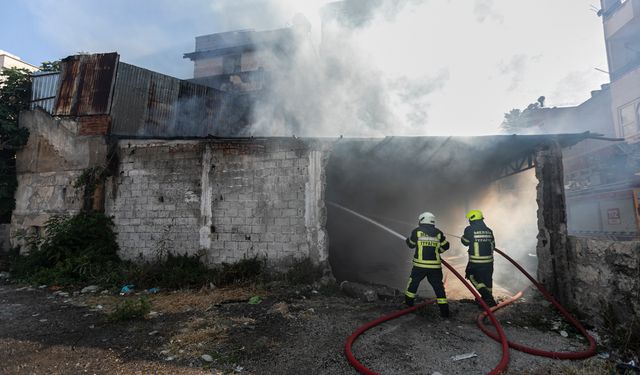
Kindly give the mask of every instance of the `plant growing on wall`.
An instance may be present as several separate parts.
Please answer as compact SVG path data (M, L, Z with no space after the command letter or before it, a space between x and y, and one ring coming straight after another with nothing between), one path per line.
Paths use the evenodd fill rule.
M113 221L102 213L81 213L74 216L54 216L46 222L42 238L37 237L27 238L28 255L22 256L17 253L12 255L11 270L16 279L37 284L44 284L53 283L61 285L98 282L113 270L121 263L117 253L118 249Z
M84 169L81 174L74 182L73 187L77 189L83 189L83 196L84 200L83 207L83 211L91 211L93 202L93 195L97 187L105 182L110 172L105 166L95 166Z

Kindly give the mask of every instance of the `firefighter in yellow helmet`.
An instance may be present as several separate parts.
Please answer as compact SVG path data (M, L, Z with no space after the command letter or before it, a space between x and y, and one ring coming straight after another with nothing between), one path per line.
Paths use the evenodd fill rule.
M495 239L492 230L485 224L483 215L480 210L471 210L466 215L470 225L465 228L461 241L464 245L468 247L469 260L466 269L465 277L470 280L488 306L495 306L496 304L492 294L493 254L495 246Z
M413 306L416 295L420 282L426 277L435 292L441 316L445 318L449 318L449 309L443 282L443 276L441 265L440 254L448 249L450 245L442 231L435 227L435 216L429 212L424 212L419 217L419 226L412 231L410 236L406 240L407 245L414 250L413 266L405 294L405 304L409 306Z

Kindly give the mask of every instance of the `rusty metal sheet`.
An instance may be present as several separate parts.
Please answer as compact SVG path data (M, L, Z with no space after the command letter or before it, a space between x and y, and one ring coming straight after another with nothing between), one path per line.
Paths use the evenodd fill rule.
M220 92L212 88L185 81L124 63L119 63L118 71L116 75L111 113L112 119L112 134L120 136L165 137L205 137L215 129L217 116L220 112Z
M51 114L53 113L56 95L58 90L58 86L60 74L59 72L37 72L31 75L32 85L32 91L30 109L34 109L38 107L43 109L47 112Z
M220 111L220 99L221 93L215 89L185 81L181 81L178 95L177 114L175 128L176 134L187 134L194 136L206 137L210 134L214 134L217 126L217 115Z
M178 79L144 69L125 63L120 63L115 82L113 101L111 113L112 117L112 134L136 136L162 136L169 131L175 120L175 104L177 100L179 83Z
M62 60L60 82L54 113L58 116L76 116L108 114L111 106L111 95L119 57L117 53L107 53L105 54L77 55L68 57Z

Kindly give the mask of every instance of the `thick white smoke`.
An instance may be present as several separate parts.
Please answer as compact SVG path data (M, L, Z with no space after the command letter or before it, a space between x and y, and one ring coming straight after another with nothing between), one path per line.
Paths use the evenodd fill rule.
M496 181L485 196L477 203L486 217L485 222L493 229L496 240L496 246L521 264L535 277L537 268L536 248L538 231L537 222L537 216L536 187L538 183L533 169ZM496 253L495 257L494 278L495 283L512 292L524 287L529 282L507 261Z
M413 1L388 2L376 1L354 1L355 6L342 8L331 5L324 8L321 42L313 33L313 24L298 15L293 25L296 35L297 45L289 65L274 73L276 77L268 100L261 102L253 113L255 122L252 132L257 135L289 135L294 134L310 136L369 136L425 134L429 113L430 97L441 89L450 76L447 69L442 67L433 71L412 65L413 59L407 59L406 45L391 49L395 43L387 36L392 35L407 42L405 31L399 28L405 18L423 2Z
M342 5L320 0L312 1L272 0L272 12L290 20L289 25L298 26L298 46L291 63L276 80L270 98L256 109L253 134L321 136L442 135L474 135L498 133L504 113L513 108L521 108L541 95L548 95L549 104L554 105L554 97L579 103L589 92L568 86L565 78L579 70L584 78L579 87L597 87L603 79L591 66L583 66L585 58L571 66L577 52L567 55L573 44L560 50L546 42L569 30L532 27L537 17L547 17L545 5L557 7L558 3L547 0L535 4L480 0L473 2L439 2L423 0L351 0ZM575 4L562 6L575 11L582 18L593 16Z

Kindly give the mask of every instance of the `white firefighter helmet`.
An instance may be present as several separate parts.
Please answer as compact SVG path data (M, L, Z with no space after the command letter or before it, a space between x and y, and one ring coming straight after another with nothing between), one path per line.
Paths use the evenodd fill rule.
M435 225L435 215L429 212L425 212L419 215L419 223L422 224L430 224Z

